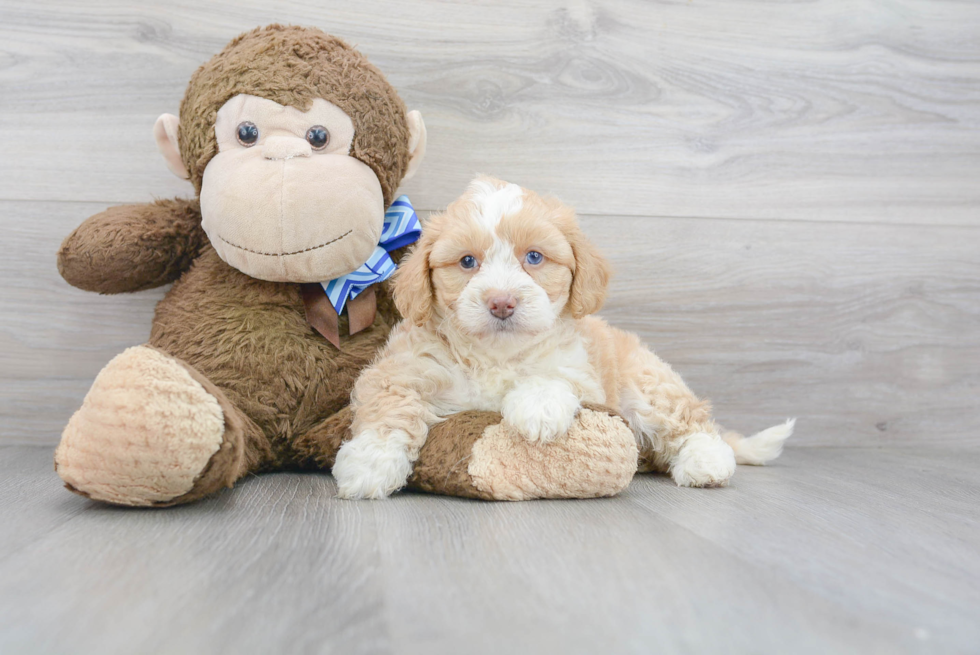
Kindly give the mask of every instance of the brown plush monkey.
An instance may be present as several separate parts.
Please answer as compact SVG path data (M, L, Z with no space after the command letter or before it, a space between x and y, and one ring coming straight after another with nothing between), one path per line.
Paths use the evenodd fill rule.
M329 470L349 426L348 398L356 375L369 363L399 318L385 281L333 320L332 332L317 321L317 283L350 273L364 263L377 246L384 215L401 181L414 173L425 151L425 129L419 112L409 112L381 73L347 43L314 29L273 25L241 35L193 75L177 116L161 115L153 131L170 170L192 182L198 198L115 207L89 218L66 239L57 255L60 273L73 286L102 293L130 292L175 283L157 308L148 344L127 349L104 368L66 428L55 456L56 469L71 490L98 500L125 505L163 506L192 501L233 483L245 474L287 468ZM586 409L565 440L499 457L493 444L520 438L505 431L497 414L470 412L452 417L432 431L410 484L422 490L491 499L609 496L626 485L636 468L636 447L624 423L601 408ZM602 485L574 454L596 439L617 444L610 459L592 464L604 470Z

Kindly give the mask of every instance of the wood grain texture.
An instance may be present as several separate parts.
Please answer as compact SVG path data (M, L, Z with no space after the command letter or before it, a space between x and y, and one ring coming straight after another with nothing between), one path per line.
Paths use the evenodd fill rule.
M237 491L176 513L169 511L142 513L95 504L65 492L50 466L52 451L38 448L22 450L0 449L4 478L0 491L4 530L27 531L16 548L0 549L0 652L183 653L246 652L282 652L282 644L290 644L289 652L389 652L381 594L382 573L371 503L338 503L323 511L337 489L326 476L300 475L266 478L260 486L245 483Z
M358 3L285 1L133 3L129 0L36 3L28 0L7 0L0 8L0 135L6 154L0 161L0 199L139 201L189 192L189 187L168 175L149 134L157 114L176 111L190 73L238 32L273 21L317 25L353 41L385 71L411 107L423 110L430 133L429 159L407 189L420 208L437 209L455 197L476 171L489 172L538 190L554 192L592 214L832 220L977 225L980 184L980 4L949 0L767 2L760 0L487 2L366 0Z
M582 216L583 227L609 257L617 271L603 315L614 325L636 332L679 371L698 393L713 400L718 418L732 429L755 431L794 415L800 418L795 445L918 443L977 445L980 428L980 258L976 253L980 232L975 228ZM102 206L94 203L0 202L0 213L10 221L6 244L25 259L0 259L0 412L5 418L0 443L54 443L101 367L125 348L145 341L160 290L121 296L99 296L74 289L58 277L53 257L63 235Z
M980 513L977 509L980 490L974 471L980 463L980 453L937 448L843 451L832 448L792 452L775 466L759 469L740 468L728 498L722 502L695 494L676 494L666 486L640 485L631 488L633 501L723 547L729 553L771 571L777 571L809 591L848 607L856 616L868 611L883 619L905 624L907 633L919 630L934 636L968 627L967 643L980 643L980 625L974 620L980 596Z
M309 474L276 474L250 479L238 489L194 505L162 510L130 510L107 507L64 492L50 467L51 448L0 446L0 652L107 654L140 652L533 653L968 653L980 638L975 616L980 612L980 517L975 472L980 455L940 449L795 449L768 468L741 467L728 489L682 490L663 476L642 475L617 499L494 503L406 494L381 502L338 501L332 477Z
M796 445L927 443L972 446L980 443L980 232L974 228L862 225L752 221L588 217L582 219L586 230L609 255L617 271L603 315L613 324L637 333L680 372L696 392L713 400L716 416L730 428L752 433L793 415L799 417Z

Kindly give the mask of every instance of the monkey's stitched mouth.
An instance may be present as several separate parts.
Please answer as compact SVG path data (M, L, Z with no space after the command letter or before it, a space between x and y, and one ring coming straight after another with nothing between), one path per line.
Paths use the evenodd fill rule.
M321 248L341 240L352 233L354 229L350 229L345 233L327 242L301 250L285 253L270 253L253 250L236 244L231 242L218 234L218 238L223 242L230 246L254 254L265 256L272 256L276 257L302 254L308 252Z

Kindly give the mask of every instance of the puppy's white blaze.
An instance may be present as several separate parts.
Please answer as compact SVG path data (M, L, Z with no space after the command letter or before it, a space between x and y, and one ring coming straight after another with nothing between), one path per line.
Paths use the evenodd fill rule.
M523 268L518 261L514 253L514 246L510 242L495 235L491 246L485 255L485 261L483 265L484 271L488 266L515 271L523 271Z
M725 441L731 446L735 453L737 464L762 465L777 458L781 454L785 441L792 435L795 425L795 419L790 419L784 423L769 428L749 437L739 436L724 436Z
M483 180L475 180L470 184L469 191L477 210L473 217L479 225L492 234L504 216L518 212L522 209L524 192L522 188L512 183L507 183L503 188L498 188L490 182Z

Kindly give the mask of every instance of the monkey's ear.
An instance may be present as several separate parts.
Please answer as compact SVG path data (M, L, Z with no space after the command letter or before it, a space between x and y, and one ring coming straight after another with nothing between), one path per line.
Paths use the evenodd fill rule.
M182 179L189 179L190 176L181 158L178 143L178 135L179 121L178 117L171 114L163 114L157 119L153 129L154 136L157 146L164 158L168 168L174 174Z
M402 180L407 180L414 176L425 155L427 134L421 113L417 110L413 110L407 113L407 119L410 132L409 144L410 160L405 174Z

